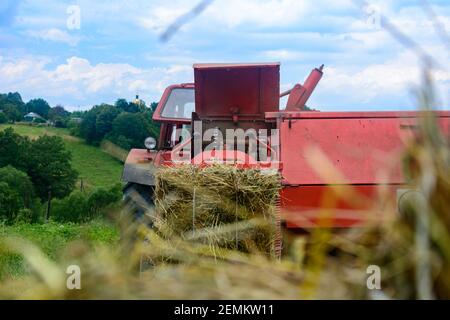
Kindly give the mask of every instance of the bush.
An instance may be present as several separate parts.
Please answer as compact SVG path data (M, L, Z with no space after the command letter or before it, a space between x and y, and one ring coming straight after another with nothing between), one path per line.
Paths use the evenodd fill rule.
M16 222L19 223L34 223L36 218L34 213L31 209L25 208L21 209L20 209L16 218Z
M35 222L38 220L40 211L40 205L35 193L31 180L26 173L16 169L11 166L0 168L0 182L3 183L2 188L2 200L0 200L0 210L2 213L3 218L9 222L13 222L18 216L26 214L26 220L30 222ZM31 211L29 213L24 211L20 211L25 210ZM3 201L7 201L4 204Z
M5 220L8 224L14 221L21 207L21 200L19 194L14 190L5 182L0 182L0 220Z
M73 120L69 120L67 123L67 128L69 129L69 133L74 136L79 137L81 137L80 130L80 124L77 122Z
M19 170L11 166L7 166L0 169L0 182L5 182L11 188L17 192L21 199L21 205L24 207L29 208L33 205L33 200L35 197L35 193L33 185L29 177L26 173Z
M5 112L0 112L0 124L2 124L6 123L8 119L7 118L4 113Z
M107 208L121 200L122 196L121 189L121 185L117 184L110 189L99 188L88 194L78 191L74 192L67 197L61 200L57 199L53 201L51 215L54 220L60 222L85 222L91 220L100 216L104 211Z
M42 124L48 122L44 119L40 118L36 118L32 121L35 123Z
M51 216L55 221L62 222L80 222L87 221L89 216L89 209L87 200L88 198L85 194L79 191L75 191L67 197L63 199L57 199L52 202Z
M14 132L13 128L7 128L4 130L0 131L0 167L11 165L16 168L23 169L27 169L29 154L30 143L29 139L18 134Z
M121 185L119 184L108 190L104 188L99 188L90 194L88 201L88 205L91 213L91 217L95 217L99 215L102 210L113 204L118 202L122 198Z
M65 119L61 117L57 117L54 121L54 126L57 128L67 128L67 123L69 122Z
M150 135L156 138L158 134L158 130L152 122L150 114L144 113L131 113L123 112L116 118L112 124L112 131L108 134L106 138L125 149L138 148L142 148L145 139Z

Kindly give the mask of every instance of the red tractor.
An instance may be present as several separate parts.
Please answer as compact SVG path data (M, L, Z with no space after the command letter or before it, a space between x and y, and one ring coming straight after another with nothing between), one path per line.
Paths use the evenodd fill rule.
M170 86L165 91L154 113L153 120L161 123L160 138L150 137L145 142L146 149L134 149L128 154L123 173L123 179L127 184L124 190L126 199L142 214L151 204L155 170L160 166L171 165L181 160L199 164L220 160L230 160L235 164L267 170L279 170L282 178L280 209L288 228L310 228L318 226L324 211L329 210L328 227L349 227L358 225L373 217L367 217L367 211L376 207L383 214L383 203L378 203L380 191L390 195L386 198L395 201L408 190L401 170L400 155L408 139L416 135L419 112L320 112L306 108L306 103L323 75L323 66L313 70L303 85L297 84L292 89L280 94L280 63L258 64L194 64L195 82ZM237 150L234 143L223 143L221 148L214 147L222 136L228 131L235 132L240 129L254 135L258 145L255 150L245 135L242 149ZM435 112L440 124L447 133L450 126L450 112ZM289 95L285 109L279 109L280 97Z

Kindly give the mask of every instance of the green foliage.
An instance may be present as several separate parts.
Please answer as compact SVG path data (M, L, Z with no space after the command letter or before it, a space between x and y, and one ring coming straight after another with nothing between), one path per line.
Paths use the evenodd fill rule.
M84 186L89 189L104 186L110 186L120 181L122 170L122 166L121 162L112 157L107 153L94 146L88 145L82 140L70 135L69 130L45 126L41 127L25 125L15 125L9 126L0 125L0 131L11 126L16 133L34 139L44 135L53 135L61 137L64 141L66 149L72 154L72 159L71 163L73 167L83 179Z
M68 195L73 189L78 175L71 165L71 154L66 149L63 141L61 137L43 135L32 142L29 154L29 166L28 172L36 188L37 193L42 199L46 199L50 190L53 197L59 198Z
M15 93L1 94L0 97L0 101L3 99L7 101L11 102L18 105L23 105L23 101L20 94L17 92L13 92Z
M58 128L66 128L67 126L67 120L63 118L55 118L55 120L53 122L55 127Z
M158 104L157 102L153 102L150 104L150 108L151 112L155 112L156 108L157 108Z
M151 120L153 113L151 109L146 107L144 103L140 103L128 102L124 99L118 99L114 106L103 104L94 107L83 115L83 120L79 127L73 124L70 131L85 139L88 144L98 145L105 137L119 146L127 150L134 147L142 148L144 139L150 135L157 138L159 134L159 126Z
M44 124L42 123L47 123L47 121L45 119L41 118L35 118L34 120L33 118L33 123Z
M80 191L76 191L72 193L66 198L53 201L52 219L59 222L85 222L99 217L106 209L120 201L122 196L121 189L121 185L118 184L109 189L103 188L98 188L89 193L84 193Z
M7 120L12 122L19 121L25 112L25 106L19 93L15 92L16 93L0 94L0 109L3 113Z
M2 201L9 203L6 207L8 207L8 213L1 214L8 223L14 222L16 218L24 221L37 222L40 212L40 204L35 195L33 184L27 174L11 166L0 168L0 183L4 183L3 199L0 202L0 208L4 205Z
M16 218L16 223L32 223L36 222L36 216L34 212L30 209L26 208L21 208L23 209L20 209Z
M2 109L8 120L12 122L20 121L22 117L22 115L20 111L15 104L8 103L4 105Z
M121 98L123 99L118 99L115 104L115 106L123 112L135 113L140 112L144 112L147 108L144 101L140 100L131 102L129 102L125 99Z
M48 116L49 120L55 121L55 119L60 118L67 118L70 116L70 112L66 111L63 106L59 105L57 105L49 110Z
M20 195L12 188L8 184L4 182L0 182L0 220L3 220L9 223L14 221L19 211L21 206L21 202Z
M57 199L52 202L51 216L55 221L62 222L79 222L86 221L89 213L89 209L87 203L87 196L83 193L79 191L75 191L67 197L63 199Z
M54 126L58 128L66 128L68 125L70 114L70 112L66 111L63 106L59 105L56 106L50 109L48 117L50 121L52 121Z
M18 170L11 166L7 166L0 169L0 181L5 183L16 192L20 196L21 202L21 207L31 208L33 204L33 200L35 196L34 188L30 178L25 172Z
M0 124L3 124L7 122L8 120L4 112L2 112L4 111L0 112Z
M116 246L119 239L119 231L115 226L105 222L96 220L85 224L77 224L69 223L63 224L55 222L50 222L46 224L37 224L19 223L9 226L0 224L0 237L17 236L21 237L33 242L51 259L55 259L59 251L66 246L70 242L81 239L85 239L89 244L99 244L111 246ZM0 279L2 280L6 278L19 277L29 272L26 264L21 256L3 251L0 245Z
M51 108L50 107L48 103L43 99L39 98L37 99L33 99L26 103L25 107L27 111L28 112L32 112L36 113L45 118L48 118L49 112Z
M142 148L145 138L151 135L156 138L157 130L150 119L151 119L150 115L146 113L129 113L123 112L113 121L112 130L107 138L119 146L125 149L138 148Z
M119 115L120 111L116 107L108 105L103 105L103 106L102 110L98 113L96 120L96 140L99 142L103 139L106 134L112 130L112 125L115 118Z
M19 169L27 169L27 160L29 153L30 146L30 142L28 138L20 135L14 132L13 128L8 128L0 132L0 167L11 165Z
M69 133L74 136L77 137L81 137L80 132L80 124L78 121L71 119L67 119L66 121L66 125L65 127L69 129Z
M88 199L88 206L91 213L91 217L95 217L99 215L102 209L107 208L107 207L120 201L122 197L122 188L120 184L117 184L108 190L104 188L98 188L91 193Z
M86 113L80 126L80 136L85 139L87 143L92 144L99 144L106 134L110 131L112 127L112 123L117 115L120 113L120 109L110 105L104 104L94 107Z

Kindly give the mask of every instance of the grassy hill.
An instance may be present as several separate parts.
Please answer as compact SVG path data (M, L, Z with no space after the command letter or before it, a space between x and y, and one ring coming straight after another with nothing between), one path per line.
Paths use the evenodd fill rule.
M83 183L86 188L103 186L108 187L120 181L122 169L122 163L100 149L96 147L88 145L82 140L70 135L67 129L48 127L39 127L27 125L15 124L17 125L0 125L0 131L8 127L12 127L19 134L28 136L31 138L36 138L43 135L56 135L62 137L66 145L67 149L71 151L73 157L72 162L73 166L79 173L79 183L83 178Z

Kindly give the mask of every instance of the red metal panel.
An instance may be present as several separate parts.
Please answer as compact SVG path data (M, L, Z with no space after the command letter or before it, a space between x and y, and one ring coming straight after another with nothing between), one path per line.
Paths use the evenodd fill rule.
M194 65L196 111L201 119L214 118L231 118L233 114L243 119L264 119L266 112L279 110L279 64L269 64L257 65L209 65L206 67L203 65Z
M204 69L223 68L248 68L275 67L279 67L280 63L279 62L276 62L272 63L203 63L195 64L193 65L194 69Z
M280 124L281 152L281 160L284 164L282 175L286 184L293 185L350 184L400 184L404 182L401 172L401 164L399 160L406 141L415 134L415 124L418 119L410 118L324 118L320 119L302 118L298 119L283 120ZM342 175L328 176L326 180L321 174L322 168L315 168L310 165L316 163L310 151L313 146L319 148L332 165L335 171ZM446 132L450 124L449 118L441 118L440 121Z
M287 119L299 119L297 118L306 119L344 119L349 118L353 119L356 118L360 119L365 118L416 118L424 112L416 111L384 111L376 112L372 111L340 112L328 112L294 111L289 111L285 111L275 112L266 112L266 120L274 120L278 118ZM450 117L450 111L436 111L432 113L437 117Z
M327 226L336 227L348 227L360 225L372 221L378 221L393 218L387 214L392 214L392 210L385 210L390 206L395 208L396 194L397 190L403 187L399 185L380 186L372 185L362 185L356 186L348 185L344 185L332 187L318 185L320 186L309 186L287 187L283 188L281 192L281 211L283 219L285 220L288 228L308 228L323 227L326 222ZM385 199L386 203L380 203L380 199ZM342 194L349 198L342 199ZM381 197L382 193L386 197Z

